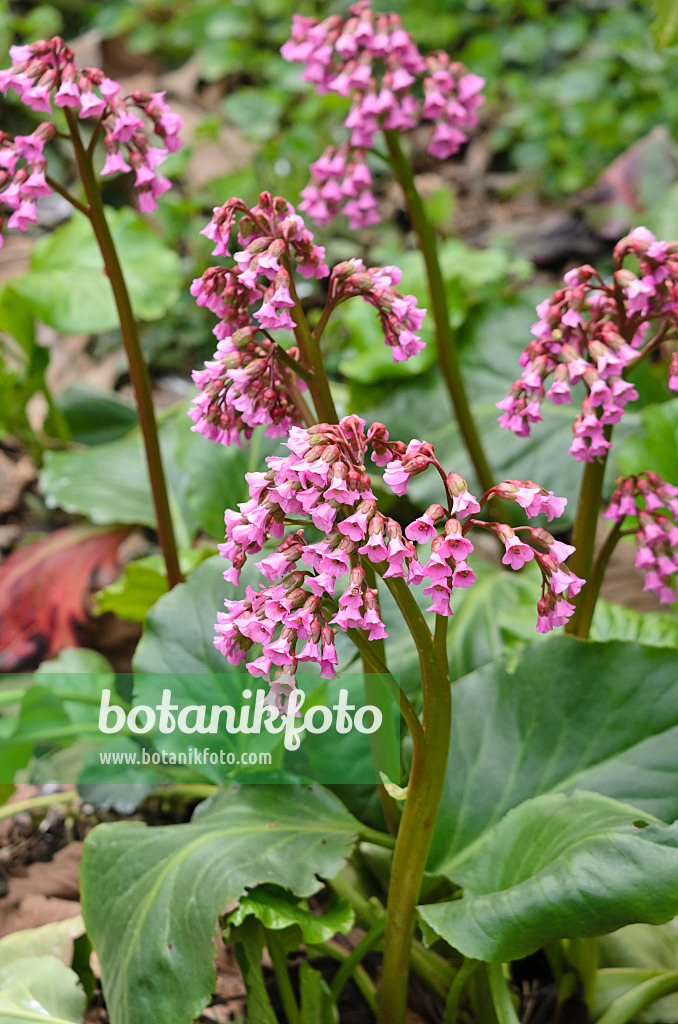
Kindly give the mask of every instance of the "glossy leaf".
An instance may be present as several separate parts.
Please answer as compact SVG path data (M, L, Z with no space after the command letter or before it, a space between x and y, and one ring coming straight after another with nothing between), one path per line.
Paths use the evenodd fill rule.
M66 966L70 966L73 953L73 940L86 932L82 916L78 915L65 920L44 925L38 928L26 929L11 933L0 939L0 963L4 967L10 963L24 958L48 955L62 961Z
M678 768L678 681L675 650L622 642L586 643L567 637L558 637L529 646L508 667L501 659L472 673L454 685L454 709L447 775L429 861L429 870L454 876L455 865L512 808L539 794L591 790L635 805L667 822L678 818L678 796L673 777Z
M213 646L214 626L217 611L223 610L225 596L234 590L222 579L226 562L219 556L214 556L197 567L184 584L178 585L160 599L149 612L142 637L135 654L134 665L137 672L186 674L211 672L222 673L229 669L226 660Z
M57 330L69 333L96 333L115 329L118 325L118 316L109 282L103 270L103 262L90 224L82 215L75 214L69 221L37 242L32 250L30 273L12 280L12 287L30 302L36 316ZM106 215L122 264L134 311L140 319L158 320L174 303L181 281L179 255L159 238L148 224L130 207L115 210L107 207Z
M25 1024L30 1021L42 1024L79 1024L87 1000L79 986L78 976L74 972L54 956L45 955L20 959L0 967L0 1024Z
M325 942L332 938L337 932L347 934L354 925L354 913L348 901L332 894L321 915L313 913L304 902L297 899L287 892L271 886L258 886L240 899L236 908L228 917L227 926L238 926L249 916L255 916L266 929L279 930L294 926L300 929L304 942L314 944Z
M358 824L333 797L318 787L287 787L228 789L200 808L189 824L146 829L130 822L99 826L87 837L82 864L83 915L101 964L104 990L112 1024L141 1024L152 1016L181 1023L197 1017L213 992L215 980L212 935L218 916L235 903L247 887L267 881L285 887L299 896L309 896L321 887L317 876L331 877L338 871L355 838Z
M79 384L72 384L55 399L57 405L67 422L71 438L76 443L89 445L105 443L116 440L124 436L137 425L137 414L132 405L112 392Z
M451 902L418 908L426 923L466 956L487 961L508 961L524 957L555 938L576 938L601 934L635 921L662 923L678 912L678 825L648 824L647 817L634 808L593 793L575 792L570 798L560 793L537 797L512 810L486 833L476 848L461 856L453 869L454 880L463 886L463 898Z

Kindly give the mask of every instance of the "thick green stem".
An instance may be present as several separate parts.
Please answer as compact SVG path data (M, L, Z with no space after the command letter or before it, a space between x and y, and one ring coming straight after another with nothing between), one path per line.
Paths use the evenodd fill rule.
M583 473L577 510L572 535L572 543L576 549L568 561L569 568L578 576L587 581L577 599L577 609L565 628L566 633L587 636L588 630L582 635L579 631L579 623L582 608L587 599L587 592L592 571L597 524L601 506L607 456L602 456L592 462L587 463ZM591 614L595 605L594 598Z
M570 940L568 946L567 960L577 972L582 988L582 995L592 1017L593 1007L596 987L599 958L599 945L598 938L594 936Z
M404 194L406 205L425 263L429 287L432 314L434 319L438 360L445 383L450 396L461 434L475 470L481 488L486 491L493 486L492 474L471 411L460 371L450 319L445 287L439 262L434 232L417 189L411 167L402 150L397 131L384 131L389 154L389 161Z
M376 987L363 967L358 964L353 969L352 978L371 1010L376 1013L377 1001ZM330 956L341 963L345 962L351 954L331 939L329 942L307 945L307 952L310 958L318 954Z
M355 865L349 861L344 866L339 874L330 883L333 890L350 902L356 914L356 923L367 931L383 915L383 906L375 899L370 900L360 889L360 879ZM410 946L410 967L415 975L432 991L444 998L454 976L454 972L449 962L437 953L427 948L415 937Z
M158 538L166 568L169 588L182 581L159 443L152 397L151 383L141 347L135 318L117 252L106 218L98 183L93 168L90 154L85 150L73 112L64 107L78 167L88 203L87 215L92 225L102 256L106 273L110 281L118 313L122 338L128 360L130 377L136 399L139 418L145 449L152 495L156 514Z
M487 965L487 971L492 999L499 1024L519 1024L519 1019L512 999L505 980L501 963L496 962Z
M458 971L449 989L446 1001L445 1008L444 1024L456 1024L460 999L464 988L469 979L479 966L481 962L471 959L465 959Z
M394 722L389 691L380 677L373 675L369 655L373 653L386 668L386 653L383 639L371 641L366 640L367 648L363 650L362 656L364 671L364 691L366 704L378 707L382 717L381 727L369 735L373 761L377 772L382 772L393 782L399 785L401 772L399 735ZM400 809L394 798L390 796L377 774L379 797L388 830L392 835L396 835L400 819ZM376 576L370 564L365 567L366 581L369 587L376 590L377 586Z
M289 287L290 295L295 304L292 314L295 324L295 336L303 357L312 370L312 377L308 382L308 386L319 420L331 423L339 422L318 342L311 332L304 312L297 294L291 269L289 267Z
M367 953L374 948L381 939L384 931L385 917L376 921L354 948L343 962L332 982L331 989L333 997L337 1000L348 980Z
M605 573L612 554L621 536L621 523L616 523L609 533L595 560L587 585L583 592L578 611L577 627L575 632L577 636L584 639L588 638L596 605L600 592Z
M289 975L286 952L275 932L267 929L267 943L270 955L277 987L288 1024L301 1024L301 1020L299 1008L294 992Z
M379 996L378 1024L402 1024L405 1018L408 982L408 967L416 906L444 782L449 747L451 714L451 691L448 673L444 669L447 658L438 648L446 640L446 629L440 628L437 616L435 645L418 608L416 616L407 616L407 622L420 654L424 708L423 717L423 742L415 743L406 802L396 841L388 896L382 973ZM402 590L411 595L398 579L394 588L396 599L406 605Z

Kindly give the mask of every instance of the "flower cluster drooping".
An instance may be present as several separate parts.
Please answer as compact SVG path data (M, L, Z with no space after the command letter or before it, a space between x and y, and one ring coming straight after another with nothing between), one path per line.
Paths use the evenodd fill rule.
M401 270L395 266L365 268L362 259L351 259L334 267L329 285L330 301L337 303L353 296L360 296L377 310L386 342L392 349L394 362L406 360L415 355L424 348L425 344L415 332L420 330L427 311L418 307L415 295L401 295L395 288L401 281Z
M150 212L156 208L158 197L170 187L170 182L156 170L169 153L180 147L181 116L172 112L165 101L165 93L149 93L137 90L127 96L121 96L121 86L97 68L77 69L73 52L58 36L51 39L10 48L11 68L0 72L0 90L4 95L10 88L34 111L52 114L52 105L78 111L79 119L93 121L104 131L105 162L101 175L134 171L140 209ZM0 132L0 202L13 210L7 226L23 230L37 222L35 200L52 192L45 179L44 146L57 132L51 122L44 122L31 135L14 137ZM143 113L152 125L152 132L162 140L162 146L151 146L145 123L135 111Z
M536 338L528 344L520 360L524 372L498 406L504 411L499 424L521 436L529 436L531 424L542 419L541 404L545 396L558 405L571 402L571 388L581 382L587 390L573 428L574 440L569 452L579 461L591 462L610 448L604 427L617 423L623 415L625 405L639 396L624 376L642 349L657 346L678 323L678 242L657 241L646 228L637 228L617 244L614 251L615 271L611 283L606 283L592 266L584 265L565 274L565 285L537 307L539 319L531 329ZM669 387L678 391L678 355L674 355L669 372ZM622 265L629 255L637 258L639 274ZM653 340L646 337L651 321L662 323Z
M628 531L634 533L637 552L634 566L645 571L644 590L655 592L661 603L671 603L678 598L678 488L666 482L655 472L645 472L635 476L619 478L605 517L621 525L627 516L637 520L637 525Z
M424 58L395 13L374 14L368 0L362 0L350 7L347 18L333 15L320 22L295 14L291 37L280 50L286 60L304 65L303 79L314 84L320 94L331 92L351 98L351 108L343 124L351 131L348 141L340 147L329 147L311 167L312 177L303 194L302 208L319 223L327 223L340 212L348 216L351 229L378 223L380 219L371 189L372 177L365 158L379 129L405 131L429 120L435 125L428 153L442 159L454 154L467 139L467 132L477 124L476 109L482 102L483 79L470 73L440 50Z
M192 285L190 293L220 319L214 331L219 343L213 359L192 375L200 391L189 413L198 431L210 439L226 445L239 442L242 434L248 438L255 426L264 425L267 436L285 436L292 425L301 423L297 391L305 390L304 376L297 376L295 365L303 371L302 355L296 344L286 350L270 332L298 332L298 323L293 314L297 299L292 274L293 264L302 276L322 278L329 274L324 248L317 246L302 219L285 199L263 192L252 210L238 198L217 209L203 233L215 243L214 255L230 255L229 247L238 217L237 248L233 255L233 267L210 267ZM417 308L415 296L402 294L395 289L401 277L398 267L365 268L358 258L335 266L330 279L326 311L358 294L377 309L386 341L396 361L408 359L424 347L417 333L427 311Z
M229 255L230 238L239 217L236 251L232 268L211 267L192 283L191 292L199 306L205 306L221 320L213 330L219 344L212 360L202 370L194 371L193 378L200 390L188 415L196 422L193 429L224 445L239 444L241 434L249 438L255 426L265 425L267 436L285 436L293 424L301 422L293 391L306 389L303 380L295 379L283 361L285 350L269 335L271 331L295 331L296 324L290 313L296 305L290 290L292 262L303 277L326 277L330 270L324 262L324 249L314 244L313 237L287 200L264 192L253 210L237 197L214 211L213 217L202 233L215 242L214 255ZM298 360L299 350L294 346L286 350L287 357Z
M274 551L255 563L267 582L256 590L248 585L245 599L226 602L227 612L218 615L215 645L234 665L246 660L251 648L258 656L245 665L250 673L273 678L273 699L282 701L291 688L298 663L316 663L324 676L333 677L337 661L334 639L335 630L364 629L369 640L386 637L376 592L368 585L364 566L372 564L384 579L404 579L408 585L424 584L424 594L432 600L428 610L449 617L454 588L469 588L476 578L466 559L474 548L466 533L474 526L498 533L506 547L505 563L516 569L535 558L544 578L537 627L543 632L565 622L574 609L569 602L583 583L562 564L574 548L556 541L545 529L483 522L474 518L492 493L522 506L530 517L544 512L551 518L561 514L565 501L529 481L504 481L477 502L458 473L445 474L428 442L391 442L384 424L367 425L358 416L348 416L336 425L320 424L307 428L293 427L286 445L291 454L267 458L268 472L247 473L250 500L226 512L226 541L219 550L232 563L224 578L236 585L247 558L261 551L269 537L280 541ZM403 531L398 522L380 513L364 463L369 449L373 463L385 468L384 481L397 494L403 494L410 478L432 466L442 475L446 505L433 505ZM304 525L323 531L322 540L306 541ZM536 547L523 543L517 533L526 531ZM428 556L421 554L430 543Z

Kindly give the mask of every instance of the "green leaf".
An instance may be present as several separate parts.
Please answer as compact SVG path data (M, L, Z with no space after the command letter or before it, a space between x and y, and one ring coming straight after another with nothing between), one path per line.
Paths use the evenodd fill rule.
M137 424L137 415L135 409L128 403L111 392L81 384L75 384L70 386L54 400L64 416L70 430L71 439L78 444L96 445L117 440L129 433Z
M168 590L167 579L161 557L153 555L126 565L123 575L98 593L96 600L97 613L102 614L110 611L119 616L132 622L144 622L149 610Z
M161 555L151 555L127 564L122 575L96 594L96 609L99 614L111 611L123 618L135 622L144 622L149 610L168 589L165 564ZM190 574L197 565L211 554L214 549L203 547L197 547L178 552L181 571L186 575Z
M652 33L657 49L661 49L678 44L678 0L653 0L655 12L655 19L652 25Z
M426 923L462 954L480 960L505 962L527 956L545 943L560 937L576 938L597 935L636 921L662 923L678 912L678 827L646 823L638 810L594 793L575 792L570 798L560 794L547 795L523 803L487 832L478 848L454 867L455 880L464 886L462 899L418 908Z
M0 1024L24 1024L28 1021L44 1024L79 1024L86 1002L84 994L80 989L77 975L54 956L45 955L20 959L0 968Z
M534 640L537 613L536 602L539 592L540 576L535 567L529 565L521 572L508 572L475 558L472 563L478 580L473 587L455 592L452 606L454 613L449 622L448 635L448 647L451 678L456 679L493 660L510 650L515 650Z
M661 819L671 821L678 817L678 796L673 777L678 768L678 677L675 670L676 656L673 650L622 642L582 642L569 637L556 637L528 646L509 667L501 660L487 665L454 684L455 707L447 775L428 865L430 871L454 876L455 864L512 808L539 794L591 790L639 807Z
M86 515L94 524L131 523L155 527L156 520L141 433L135 429L122 439L88 448L45 452L44 467L40 477L40 485L49 507L60 507L71 513ZM181 547L188 547L199 525L186 502L187 473L173 456L179 431L186 429L184 419L185 411L183 406L164 417L159 426L160 441L177 539Z
M240 899L237 908L227 917L227 926L239 926L249 916L255 916L267 929L278 930L296 926L301 930L304 942L314 944L326 942L338 932L346 935L354 925L354 914L349 901L332 894L321 915L312 913L305 902L297 899L286 891L270 886L258 886Z
M300 995L301 999L300 1012L300 1024L339 1024L339 1016L337 1007L330 990L320 972L311 967L308 963L302 962L300 969Z
M669 483L678 483L678 398L667 402L645 407L640 414L640 422L636 430L624 440L616 455L617 464L622 474L629 475L645 470L657 472Z
M178 543L185 549L200 527L219 541L224 537L224 510L247 498L247 489L244 474L250 469L259 465L264 455L278 448L278 443L257 436L242 449L214 444L191 430L184 402L163 416L158 427L163 460ZM142 438L139 430L133 430L120 440L85 448L46 452L40 483L48 504L76 514L83 514L96 524L127 523L155 526L155 517Z
M24 296L17 292L11 283L6 283L0 289L0 330L9 333L19 344L23 350L27 366L29 368L35 345L34 315L30 303Z
M267 881L284 887L307 898L321 887L317 876L332 877L338 871L355 838L358 825L337 800L318 787L231 787L200 808L190 824L152 828L126 823L99 826L87 837L82 864L83 915L101 964L103 985L112 1024L140 1024L154 1018L188 1022L198 1016L215 988L212 935L218 915L240 898L246 888Z
M278 90L252 87L241 88L227 96L221 105L223 111L236 127L240 128L246 138L263 142L273 137L278 131L280 120L284 110L286 95Z
M678 648L678 617L668 612L642 612L599 598L596 605L590 636L592 640L603 641L613 639L641 642L653 646Z
M160 599L149 612L143 634L135 653L134 664L136 672L189 674L210 672L223 673L228 666L223 655L214 648L213 639L217 611L221 610L231 589L223 580L225 564L221 556L214 556L204 562L193 571L186 582L178 585Z
M55 329L67 333L97 333L115 329L119 322L111 288L103 269L103 262L90 224L84 216L75 213L68 222L36 243L32 250L30 273L12 280L12 287L30 302L36 316ZM132 208L124 207L118 210L107 208L106 215L122 265L134 312L139 319L158 320L173 306L181 281L179 254L167 246Z
M247 1016L249 1020L260 1022L260 1024L278 1024L276 1016L271 1005L262 970L262 957L265 939L263 929L258 921L249 916L231 935L237 961L240 968L247 993Z
M674 920L663 925L634 924L602 937L598 940L598 948L600 968L597 973L594 997L593 1019L598 1019L613 1001L643 982L657 976L657 972L678 970L678 921ZM633 1020L639 1024L678 1024L678 995L673 994L654 1001L633 1015Z
M71 918L32 929L25 929L10 934L0 939L0 963L4 967L11 963L24 958L48 955L62 961L66 966L70 965L73 953L73 940L86 932L82 916L78 915Z

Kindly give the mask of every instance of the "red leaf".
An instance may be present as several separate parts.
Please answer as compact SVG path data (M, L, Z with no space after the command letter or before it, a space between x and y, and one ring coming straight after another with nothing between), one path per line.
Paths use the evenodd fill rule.
M118 569L118 549L130 528L105 529L88 526L62 528L46 537L13 552L0 567L0 671L14 671L30 662L54 655L63 648L78 645L76 627L87 620L89 599L93 590L114 579Z

